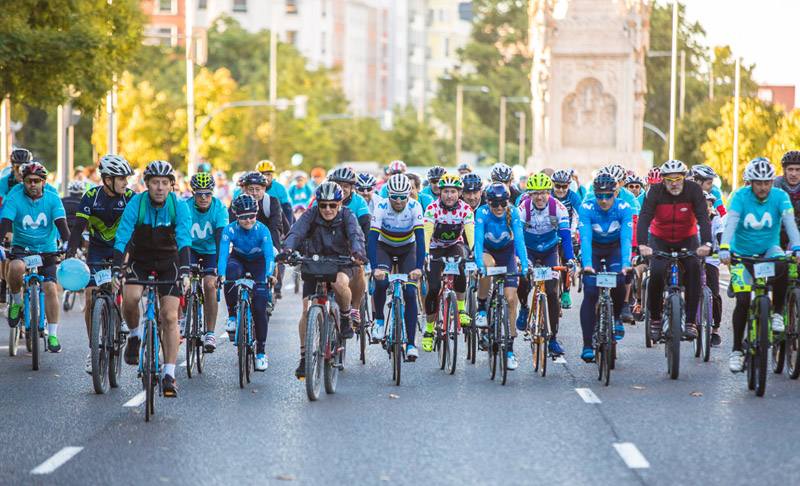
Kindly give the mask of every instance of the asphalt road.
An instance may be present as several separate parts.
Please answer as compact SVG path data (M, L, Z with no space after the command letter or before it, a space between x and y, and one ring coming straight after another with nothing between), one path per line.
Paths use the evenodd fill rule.
M764 398L747 391L744 375L733 375L727 370L732 300L725 299L723 347L714 349L709 364L693 357L691 344L683 343L680 379L669 380L662 347L645 349L642 326L628 327L609 388L596 381L596 367L578 359L581 344L577 305L563 315L561 339L567 353L564 361L550 366L546 379L533 373L529 347L519 339L516 348L521 367L511 373L506 387L490 380L485 354L472 366L461 357L454 377L437 369L435 354L424 354L416 363L404 365L402 386L392 385L390 363L378 345L369 348L367 365L359 364L353 343L336 393L310 404L302 382L292 375L298 359L298 296L289 293L277 306L268 338L269 370L255 375L252 384L239 389L235 350L226 339L207 361L206 373L190 380L179 366L179 398L156 398L156 416L145 424L143 406L134 404L141 388L133 367L124 368L122 387L97 396L83 367L88 347L80 314L74 311L61 318L60 334L65 351L58 355L44 354L41 370L33 372L29 356L8 357L6 338L0 338L0 407L5 417L0 428L0 484L192 484L546 484L796 484L800 459L792 448L800 421L796 414L800 383L770 373Z

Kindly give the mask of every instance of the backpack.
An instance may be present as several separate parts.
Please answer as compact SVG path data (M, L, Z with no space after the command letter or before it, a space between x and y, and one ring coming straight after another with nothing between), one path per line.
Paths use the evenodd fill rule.
M174 193L170 192L168 195L166 203L169 212L170 220L173 226L175 222L176 218L176 200L177 198ZM135 228L139 226L143 223L145 217L146 205L145 196L141 196L140 200L137 224L136 222Z
M548 199L548 204L549 218L553 228L557 230L559 226L558 219L556 211L556 201L551 195ZM526 195L524 200L522 204L524 205L526 213L526 221L530 221L531 217L531 208L530 210L531 201L530 196Z

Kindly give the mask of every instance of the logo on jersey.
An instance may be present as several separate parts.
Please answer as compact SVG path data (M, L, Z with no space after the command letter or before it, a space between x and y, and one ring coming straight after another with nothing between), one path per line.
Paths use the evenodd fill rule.
M497 236L495 236L491 233L487 233L484 235L485 239L490 241L493 243L498 244L503 243L511 239L511 234L509 231L505 231Z
M47 216L43 213L39 213L34 222L33 218L29 215L25 215L22 222L23 228L28 229L37 229L47 226Z
M764 228L771 228L773 223L772 218L770 213L764 213L760 219L761 220L757 220L755 216L751 213L750 213L745 216L744 221L744 227L749 229L760 230Z
M601 225L596 223L592 225L592 230L596 233L603 235L608 235L615 232L620 230L621 226L618 221L612 221L609 225L608 229L604 231Z
M257 254L261 252L261 247L254 247L249 250L250 251L245 251L242 249L238 247L234 246L234 250L238 253L244 255L252 255Z
M211 223L207 221L202 228L196 223L194 223L190 230L190 234L193 239L197 240L201 240L205 239L211 235L214 231Z

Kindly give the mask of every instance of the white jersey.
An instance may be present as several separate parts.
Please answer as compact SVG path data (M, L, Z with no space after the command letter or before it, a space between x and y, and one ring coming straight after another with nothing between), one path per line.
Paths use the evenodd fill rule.
M421 205L413 199L409 199L405 208L399 213L392 208L389 199L382 199L375 206L371 221L371 230L379 233L378 241L394 247L402 246L415 242L414 230L423 228L423 217ZM372 200L376 200L374 195Z
M376 191L373 191L373 194L371 198L368 203L368 209L370 213L371 214L375 214L375 211L376 207L385 199L378 195Z

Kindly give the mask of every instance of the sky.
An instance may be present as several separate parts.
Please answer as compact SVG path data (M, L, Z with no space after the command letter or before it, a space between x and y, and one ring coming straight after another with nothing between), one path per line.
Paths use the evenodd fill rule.
M795 106L800 106L800 62L797 61L796 52L800 44L798 24L800 20L800 0L683 0L686 6L686 14L687 20L699 22L706 31L705 45L712 47L718 45L730 45L734 54L742 56L744 64L756 64L754 80L760 84L783 85L793 85L797 86L796 93ZM662 4L668 4L663 0L658 0Z

